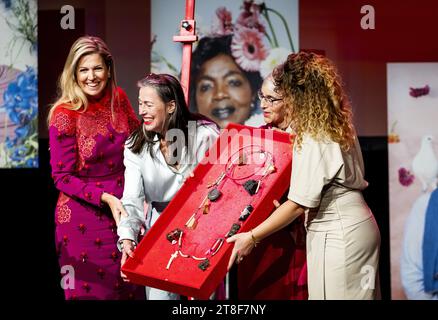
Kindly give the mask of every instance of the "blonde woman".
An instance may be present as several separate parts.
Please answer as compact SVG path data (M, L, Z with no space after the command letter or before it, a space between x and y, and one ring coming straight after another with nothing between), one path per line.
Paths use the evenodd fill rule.
M60 191L55 213L56 233L56 243L61 271L64 275L62 283L66 299L145 299L141 288L125 284L120 278L120 254L117 249L117 225L124 210L119 198L122 196L124 184L123 150L125 141L132 131L140 124L125 94L116 84L114 61L105 43L97 37L84 36L80 38L72 45L59 81L58 89L59 97L49 112L49 134L52 174L56 188Z
M266 220L251 231L235 235L227 241L235 243L229 264L238 262L251 252L256 243L288 225L300 215L305 214L307 235L308 290L310 299L379 299L378 269L380 242L380 233L372 213L363 199L361 191L368 186L364 178L364 169L362 155L352 122L351 108L343 90L340 78L334 66L327 58L311 53L290 54L286 61L275 69L273 73L276 97L282 99L287 108L284 116L295 134L291 182L287 201L277 208Z

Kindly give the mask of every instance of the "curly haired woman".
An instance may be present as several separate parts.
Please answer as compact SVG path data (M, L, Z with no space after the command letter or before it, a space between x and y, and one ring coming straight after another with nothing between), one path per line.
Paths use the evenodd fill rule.
M285 227L304 213L307 238L308 289L310 299L376 299L380 297L378 278L378 270L380 243L380 233L373 215L363 198L361 191L369 185L364 179L364 169L362 155L352 122L351 106L343 90L341 80L335 67L327 58L311 53L300 52L296 54L290 54L285 62L276 68L273 73L275 91L287 106L285 116L295 135L293 151L291 182L287 201L277 208L265 221L249 232L238 234L227 240L235 243L231 257L229 267L235 261L239 262L252 251L255 244L277 231Z

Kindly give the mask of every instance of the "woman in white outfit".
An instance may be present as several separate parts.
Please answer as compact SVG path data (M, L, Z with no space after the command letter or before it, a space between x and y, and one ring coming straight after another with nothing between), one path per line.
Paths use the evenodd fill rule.
M301 214L305 214L305 226L307 231L308 299L378 299L380 295L378 279L378 270L380 243L380 233L372 213L363 198L361 191L368 185L364 178L364 169L362 155L352 122L352 116L350 104L344 93L339 75L335 67L327 58L311 53L290 54L286 61L274 70L273 77L278 96L282 98L286 108L286 117L295 135L293 150L291 182L287 201L277 208L265 221L249 232L238 234L227 240L235 243L229 265L240 261L251 252L256 243L289 224Z
M219 133L217 125L202 116L190 113L186 105L182 88L177 79L170 75L164 74L151 74L139 81L139 113L142 119L142 124L130 137L127 141L124 152L125 176L125 185L122 200L127 215L123 215L118 229L119 241L119 246L122 251L122 264L126 261L127 257L132 255L140 233L143 228L146 232L153 225L167 205L182 185L185 179L199 162L216 139ZM177 294L153 288L146 287L147 300L175 300L180 298ZM149 203L146 217L144 213L144 202Z

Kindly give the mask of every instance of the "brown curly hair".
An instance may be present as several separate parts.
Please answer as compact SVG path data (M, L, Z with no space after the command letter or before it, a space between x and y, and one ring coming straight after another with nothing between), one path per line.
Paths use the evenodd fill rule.
M345 152L353 145L355 138L355 131L352 121L351 105L343 89L342 82L337 70L333 63L325 57L312 53L301 52L294 54L290 54L285 62L275 68L272 74L277 91L283 95L285 104L285 119L296 133L296 146L300 149L304 134L308 134L313 138L320 141L327 138L339 144Z

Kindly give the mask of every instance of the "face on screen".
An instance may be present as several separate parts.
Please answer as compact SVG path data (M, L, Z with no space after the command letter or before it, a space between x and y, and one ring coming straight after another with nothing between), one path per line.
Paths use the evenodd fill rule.
M244 73L237 66L232 57L224 54L221 54L211 59L206 61L202 66L198 75L196 85L196 102L199 113L207 116L216 122L223 128L230 122L241 123L242 125L249 116L251 111L252 93L250 84Z

